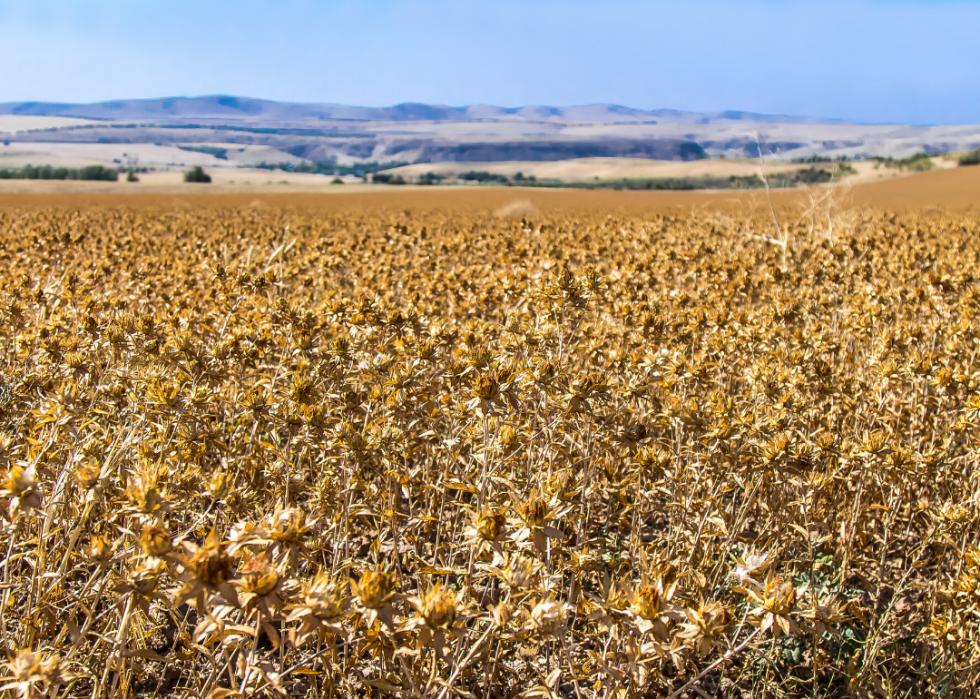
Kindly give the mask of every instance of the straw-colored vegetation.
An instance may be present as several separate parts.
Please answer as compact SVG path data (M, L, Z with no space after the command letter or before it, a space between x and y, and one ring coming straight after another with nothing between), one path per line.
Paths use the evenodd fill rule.
M978 506L980 231L976 217L862 214L782 219L697 215L553 214L530 221L450 212L326 214L260 209L1 211L0 608L4 692L24 697L231 696L598 697L685 696L969 696L980 676Z

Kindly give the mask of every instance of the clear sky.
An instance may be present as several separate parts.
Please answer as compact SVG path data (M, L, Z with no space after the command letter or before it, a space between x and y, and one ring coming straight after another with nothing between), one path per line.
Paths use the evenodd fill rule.
M980 2L835 0L800 2L777 0L230 0L0 0L0 101L90 102L110 99L227 94L289 101L384 106L408 101L455 105L484 103L504 106L612 103L634 107L713 111L729 109L874 122L929 123L980 123Z

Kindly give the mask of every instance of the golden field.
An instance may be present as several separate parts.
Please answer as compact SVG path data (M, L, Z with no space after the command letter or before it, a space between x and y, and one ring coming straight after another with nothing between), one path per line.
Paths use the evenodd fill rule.
M715 159L686 162L664 161L624 158L587 158L567 161L541 162L449 163L411 165L387 170L388 174L408 177L410 182L429 173L450 177L472 170L488 172L512 177L519 172L542 179L557 178L569 183L609 179L740 177L785 175L812 166L783 162L770 162L760 166L759 162L745 159ZM197 161L187 165L202 164L214 181L206 187L207 192L224 194L243 193L342 193L372 191L387 185L366 184L358 177L345 177L342 185L334 182L332 176L256 168L212 167L204 160L211 157L195 153ZM139 182L104 181L0 179L0 195L73 193L142 195L201 192L201 184L183 183L183 168L178 166L139 174ZM911 173L895 168L875 167L876 163L864 160L853 165L854 173L843 179L844 187L908 177ZM95 158L39 158L36 151L24 151L6 159L0 158L0 168L42 162L71 167L90 165ZM937 169L955 168L955 161L934 158ZM451 187L484 188L488 186L455 182Z
M980 443L980 221L971 208L978 174L964 168L838 191L775 193L773 210L760 194L411 189L337 194L0 194L0 352L0 641L6 654L2 691L20 697L321 697L972 696L980 676L980 567L977 454Z
M260 206L317 211L369 210L390 207L422 212L439 210L492 212L514 201L526 201L541 211L613 210L632 213L709 208L743 212L767 209L768 201L762 190L638 191L580 190L485 186L395 186L376 184L330 184L331 178L309 174L225 169L209 170L215 181L208 185L183 183L181 172L143 173L138 183L58 180L0 180L0 208L64 208L119 207L136 210L157 207L199 208ZM880 207L895 210L969 210L980 201L980 167L947 168L945 164L937 171L911 174L897 170L859 172L855 182L793 189L772 189L773 204L793 208L833 207ZM698 166L701 161L679 164ZM882 174L883 180L866 179ZM769 165L770 174L778 168Z

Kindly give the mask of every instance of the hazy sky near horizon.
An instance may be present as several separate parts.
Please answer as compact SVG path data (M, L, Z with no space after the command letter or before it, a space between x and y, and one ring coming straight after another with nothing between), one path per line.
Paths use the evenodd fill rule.
M409 102L460 105L484 103L505 106L612 103L641 108L669 108L697 111L738 110L873 122L926 123L980 123L980 1L904 0L670 0L148 0L0 0L0 102L28 101L88 102L115 99L226 94L288 101L380 106Z

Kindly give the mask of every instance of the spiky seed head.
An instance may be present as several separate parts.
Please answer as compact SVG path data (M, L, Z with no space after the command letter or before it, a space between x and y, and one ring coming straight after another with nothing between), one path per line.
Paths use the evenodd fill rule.
M495 541L503 535L506 525L506 518L503 512L487 512L478 519L476 529L480 538L486 541Z
M210 479L208 485L208 489L213 498L222 499L226 497L230 491L233 481L233 476L226 471L221 470L215 473Z
M279 581L279 573L269 559L264 555L258 555L249 559L239 571L242 578L240 585L246 592L262 597L267 595L274 591Z
M656 587L652 585L646 585L639 588L636 592L633 605L635 613L643 619L653 621L664 615L665 599L661 591Z
M449 627L454 623L457 611L456 606L457 601L455 596L440 585L436 585L428 591L422 601L421 614L427 626L433 629L441 629Z
M110 539L105 535L94 535L87 550L88 558L95 563L106 563L112 556L112 548Z
M329 575L321 571L311 580L304 583L302 596L305 604L314 616L321 619L333 619L342 615L347 610L347 604L341 585L332 581Z
M35 489L34 469L17 464L8 470L4 479L4 491L16 498L23 498L31 494Z
M531 619L537 632L542 636L546 637L558 635L565 623L566 609L564 603L546 599L535 605L531 612Z
M791 581L787 581L777 577L767 580L764 591L763 599L765 608L769 611L775 614L784 616L789 614L795 609L796 603L796 590Z
M89 490L97 485L100 477L100 467L93 461L87 460L78 464L73 472L73 476L81 489L85 490Z
M496 605L491 607L491 612L495 626L499 627L503 627L507 625L512 617L512 611L509 605L506 602L502 601Z
M358 598L365 607L371 609L379 609L385 604L391 592L392 584L389 574L381 571L368 571L361 578L357 585Z
M153 593L156 589L159 583L160 577L165 571L165 564L161 561L144 561L135 568L129 575L126 581L129 587L140 595L147 596Z
M171 552L173 546L171 537L169 532L165 527L158 525L150 525L143 528L139 540L140 545L147 556L157 557L161 557Z
M206 585L213 586L223 584L231 578L234 568L234 561L226 552L225 548L213 529L202 546L198 548L188 562L188 569L194 578Z

